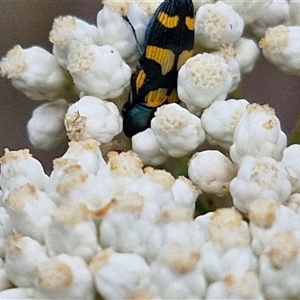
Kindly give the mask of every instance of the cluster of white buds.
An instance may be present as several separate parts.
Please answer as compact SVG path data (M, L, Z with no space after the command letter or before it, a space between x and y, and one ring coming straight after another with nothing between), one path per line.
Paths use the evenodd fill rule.
M251 72L261 52L269 61L288 73L300 75L300 35L299 2L283 0L249 1L194 1L195 15L195 54L186 61L178 71L177 91L180 102L165 104L156 109L149 128L134 135L130 143L122 134L121 107L128 98L131 74L137 63L151 17L161 1L125 1L105 0L94 26L72 16L62 16L55 19L50 35L53 54L37 46L25 49L17 45L0 61L1 75L11 79L13 85L32 100L49 100L35 109L27 127L29 139L35 147L46 150L52 149L69 139L67 151L60 157L53 159L53 170L47 175L40 162L31 156L29 150L5 151L1 159L0 196L0 299L168 299L300 299L300 144L289 145L273 108L266 104L251 103L251 99L236 99L233 93L243 81L243 74ZM215 201L220 208L207 212L203 199ZM111 152L110 145L116 146Z

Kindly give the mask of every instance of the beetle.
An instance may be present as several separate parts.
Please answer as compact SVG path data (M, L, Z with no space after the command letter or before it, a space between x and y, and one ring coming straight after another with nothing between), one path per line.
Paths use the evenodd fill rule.
M131 88L128 100L124 105L122 110L123 118L123 130L126 136L131 137L135 134L148 128L156 110L156 108L166 103L178 102L177 87L177 79L178 71L185 61L193 55L194 37L194 9L192 0L165 0L159 6L148 23L145 36L145 47L142 55L139 60L137 68L131 79Z

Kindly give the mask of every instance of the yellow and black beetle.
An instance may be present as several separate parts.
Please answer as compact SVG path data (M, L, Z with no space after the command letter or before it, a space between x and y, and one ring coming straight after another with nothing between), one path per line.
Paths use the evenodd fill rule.
M145 47L143 54L139 61L137 69L131 79L131 89L128 101L124 105L122 110L123 118L123 130L127 137L131 137L135 134L144 130L149 127L156 108L166 103L178 102L177 89L177 77L178 71L188 58L192 57L194 42L194 9L192 0L164 0L157 9L150 20L146 30Z

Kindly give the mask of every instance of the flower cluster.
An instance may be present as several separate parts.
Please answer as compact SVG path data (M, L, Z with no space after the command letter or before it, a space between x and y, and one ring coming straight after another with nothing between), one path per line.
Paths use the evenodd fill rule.
M100 146L109 146L112 141L129 146L122 133L121 108L128 96L131 74L139 58L138 40L142 46L149 20L159 3L138 0L121 2L105 0L103 9L97 15L97 27L73 16L61 16L54 21L50 36L53 47L52 54L37 46L25 49L17 45L0 61L1 75L10 79L13 85L32 100L48 100L35 109L27 127L29 138L34 147L49 150L70 139L64 156L54 159L52 173L46 174L42 166L27 149L12 151L6 149L1 159L0 200L0 299L96 299L100 296L109 299L299 299L300 293L300 144L287 145L287 139L274 110L266 104L251 103L250 99L234 99L231 93L237 89L245 73L252 71L262 48L262 55L285 72L300 75L300 22L299 18L300 2L290 0L246 1L195 1L195 54L179 69L177 91L181 102L163 105L157 108L149 128L133 136L131 150L101 152ZM194 211L203 194L232 201L232 205L199 215ZM170 168L170 164L181 162L187 157L186 176L176 176L155 166ZM134 31L125 19L124 14L129 19Z

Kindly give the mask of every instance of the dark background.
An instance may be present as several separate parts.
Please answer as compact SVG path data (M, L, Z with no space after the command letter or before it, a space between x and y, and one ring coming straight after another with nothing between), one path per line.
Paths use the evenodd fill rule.
M62 1L58 0L47 1L41 0L32 1L28 0L21 0L17 1L9 0L4 1L0 0L0 59L15 45L19 44L24 48L34 45L39 45L51 51L51 45L47 38L52 26L53 19L60 15L73 15L95 24L97 13L100 9L102 5L100 0L91 1L79 0ZM244 76L243 83L243 97L250 102L256 102L261 104L268 103L275 108L277 115L281 122L283 130L288 134L295 125L296 119L300 110L299 102L300 96L300 77L287 75L279 71L267 62L261 57L253 72ZM50 152L40 151L33 149L28 141L26 134L26 124L31 115L32 110L42 102L29 100L21 93L12 87L9 80L0 77L0 156L2 156L4 147L13 150L24 148L30 148L31 153L45 164L47 169L51 167L51 162L53 158L62 154L66 150L63 148Z

